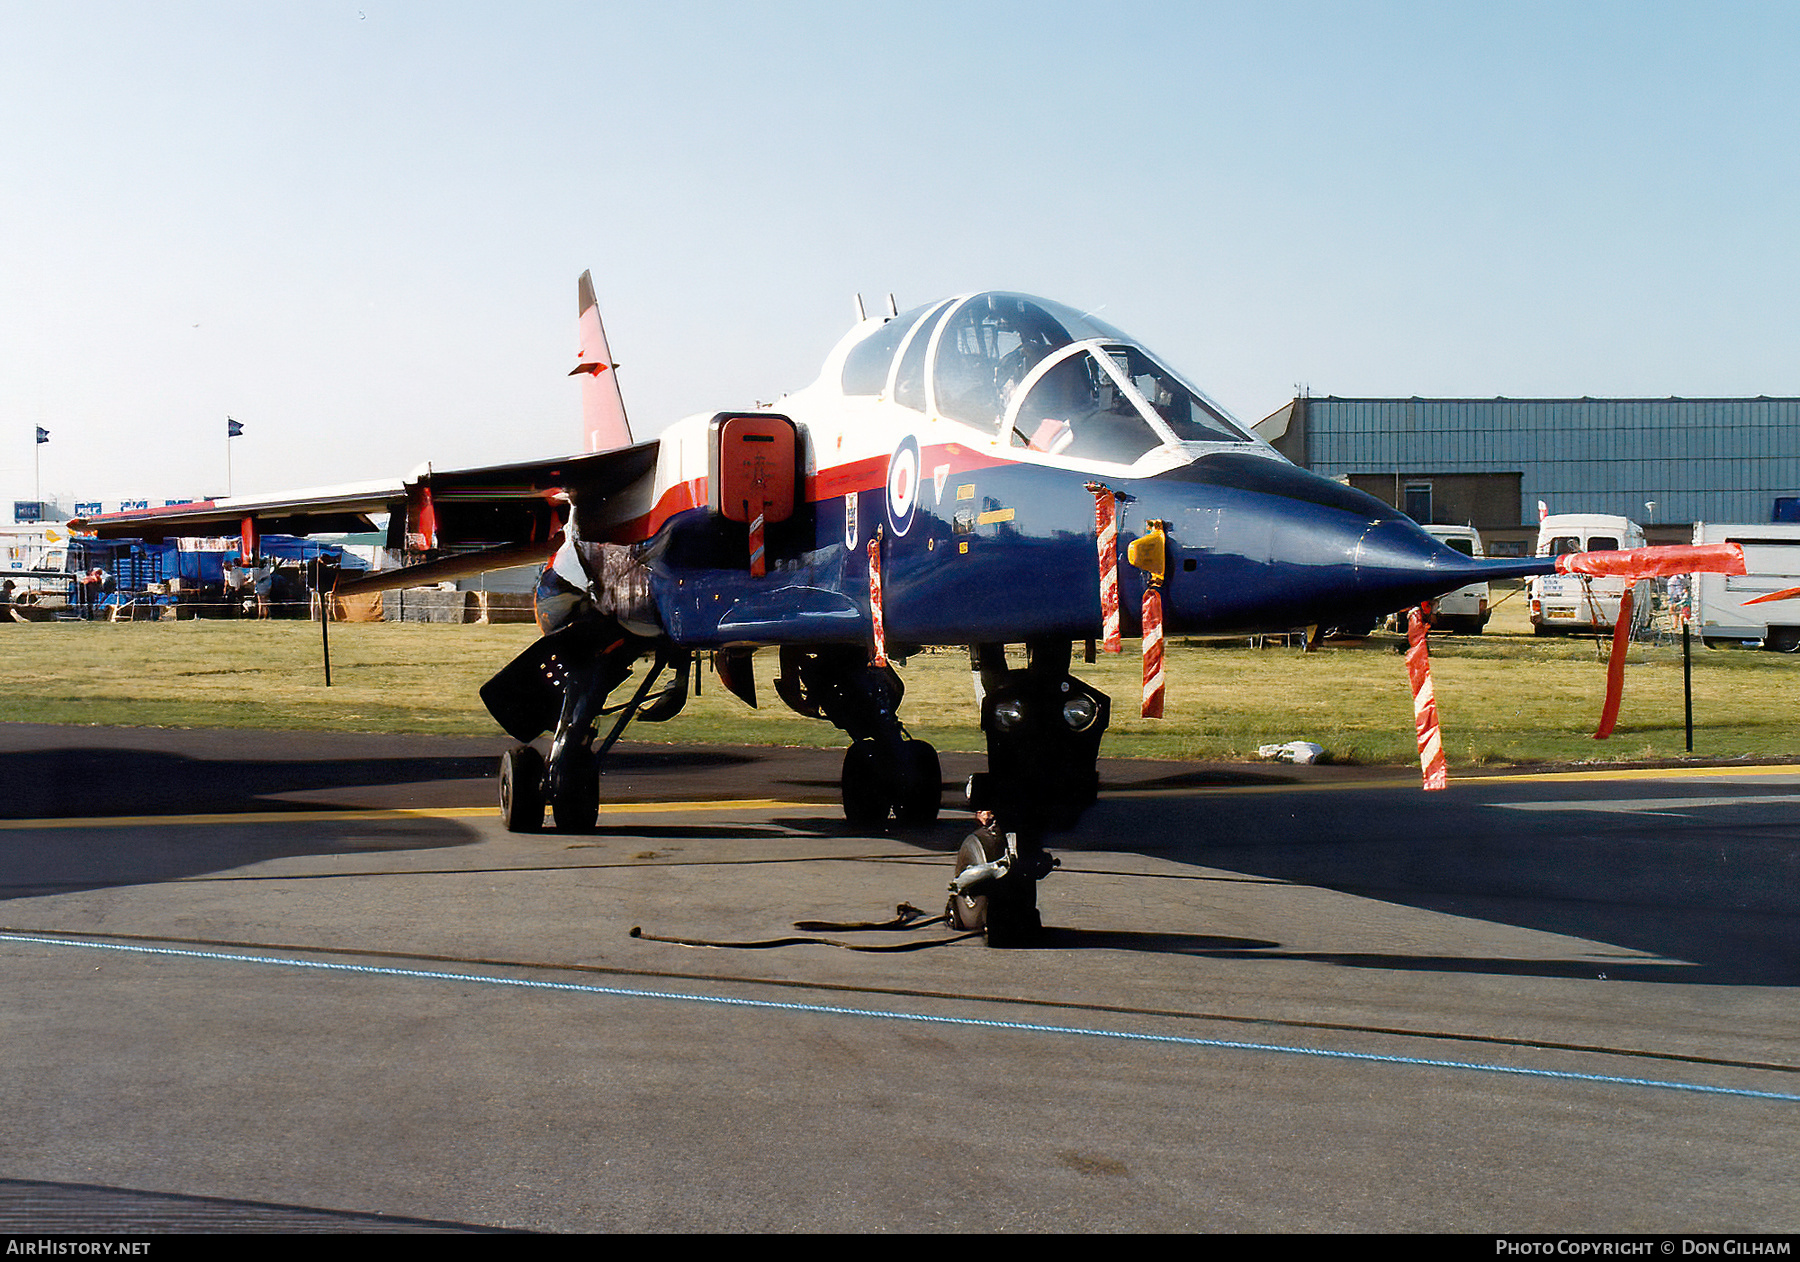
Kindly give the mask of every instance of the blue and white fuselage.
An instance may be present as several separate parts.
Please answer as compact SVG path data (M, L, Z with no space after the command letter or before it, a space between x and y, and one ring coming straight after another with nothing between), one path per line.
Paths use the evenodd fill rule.
M775 405L800 433L803 489L790 520L770 528L767 574L752 578L745 567L744 527L722 520L708 497L719 456L712 416L687 417L663 433L652 484L577 517L582 537L642 542L663 631L684 648L866 640L871 626L867 542L880 532L887 636L899 644L956 644L1099 636L1102 619L1092 484L1118 494L1120 551L1153 522L1164 522L1170 549L1163 598L1166 628L1175 633L1239 633L1366 621L1485 576L1504 576L1505 564L1473 565L1375 498L1295 467L1127 334L1058 304L1013 293L986 292L944 300L893 317L860 321L831 353L817 382ZM1121 564L1120 602L1130 634L1146 575Z

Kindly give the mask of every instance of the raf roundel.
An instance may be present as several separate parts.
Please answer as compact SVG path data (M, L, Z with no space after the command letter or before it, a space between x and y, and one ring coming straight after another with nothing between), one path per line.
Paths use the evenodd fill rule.
M918 498L920 459L919 447L915 437L909 435L903 439L890 458L888 466L886 484L886 512L888 528L896 536L904 536L910 528Z

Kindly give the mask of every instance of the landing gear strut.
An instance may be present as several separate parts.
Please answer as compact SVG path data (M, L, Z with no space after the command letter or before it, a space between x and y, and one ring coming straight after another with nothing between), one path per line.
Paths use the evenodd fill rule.
M641 706L666 664L666 651L654 647L654 663L630 701L613 711L605 708L606 697L627 677L635 660L652 646L612 624L583 621L545 636L488 682L480 691L489 709L514 738L527 742L555 724L548 760L527 744L508 751L501 760L500 801L503 822L511 832L536 832L542 827L546 804L558 830L566 832L589 832L596 826L599 809L599 773L602 760ZM598 719L615 712L620 716L604 740L596 745Z
M1042 931L1036 896L1037 883L1058 865L1042 845L1048 833L1071 828L1098 794L1097 750L1110 716L1109 698L1069 675L1070 647L1066 640L1028 643L1028 665L1022 671L1007 668L1002 645L972 645L970 661L982 691L982 727L988 738L989 771L970 780L970 800L983 827L967 838L959 852L946 915L954 927L986 930L989 946L1024 945Z
M929 743L911 738L898 718L897 711L905 685L891 667L873 667L860 647L845 646L816 649L786 647L781 650L781 672L774 681L777 691L789 708L809 717L827 719L853 738L843 762L840 786L846 820L857 827L880 828L892 817L905 826L929 825L938 818L943 777L937 752Z

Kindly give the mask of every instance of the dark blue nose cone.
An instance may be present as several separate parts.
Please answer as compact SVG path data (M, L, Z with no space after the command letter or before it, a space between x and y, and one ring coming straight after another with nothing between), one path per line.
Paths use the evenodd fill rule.
M1366 494L1281 461L1248 454L1221 453L1145 481L1132 518L1169 520L1172 551L1164 598L1165 621L1171 631L1237 633L1367 621L1475 580L1481 571L1392 508Z
M1396 515L1369 525L1357 543L1355 561L1357 599L1367 607L1381 614L1414 605L1473 581L1477 567L1403 516Z

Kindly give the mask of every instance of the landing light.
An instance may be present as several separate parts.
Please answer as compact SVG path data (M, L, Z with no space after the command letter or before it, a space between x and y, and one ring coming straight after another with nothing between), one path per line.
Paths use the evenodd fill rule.
M994 710L994 719L997 726L1003 731L1010 731L1023 724L1025 716L1024 706L1018 701L1008 700L997 703Z
M1083 731L1093 724L1098 714L1098 709L1092 698L1082 695L1077 695L1066 701L1062 707L1062 716L1066 724L1074 731Z

